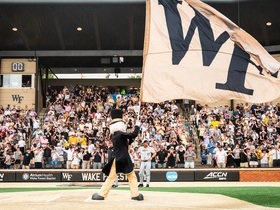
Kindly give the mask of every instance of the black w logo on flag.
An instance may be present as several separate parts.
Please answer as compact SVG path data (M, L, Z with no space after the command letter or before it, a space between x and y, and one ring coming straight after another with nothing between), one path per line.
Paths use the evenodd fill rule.
M271 57L256 40L221 14L209 6L197 0L187 0L183 1L173 0L158 0L156 5L153 0L147 0L147 10L146 31L149 30L145 35L144 62L142 85L142 100L147 94L150 102L162 101L169 99L185 98L197 100L203 99L207 101L215 101L223 99L232 99L236 98L241 99L259 101L254 98L259 96L261 91L250 82L247 78L256 77L261 81L273 78L279 82L278 75L280 64ZM146 82L153 78L154 72L158 77L162 72L166 78L171 79L177 77L173 74L180 74L180 78L170 82L170 87L175 86L181 89L175 92L181 92L183 96L174 96L167 96L165 91L162 97L157 96L159 93L154 94L158 85L152 85ZM201 97L196 95L200 91L194 90L192 91L187 84L179 84L183 76L188 71L187 77L202 78L211 72L211 76L216 74L221 75L219 79L215 81L208 77L208 81L200 86L209 92L201 92ZM176 71L171 73L170 77L166 76L167 72L155 68L164 68L161 62L167 64L166 60L157 60L158 64L153 64L151 58L162 59L164 56L169 58L170 64L167 69ZM247 43L243 42L248 39L255 54L246 49ZM152 15L155 10L157 15L161 12L163 17L156 17ZM191 80L187 78L185 82L195 82L202 83L198 80ZM271 69L269 65L272 63L276 64ZM279 88L279 83L272 86ZM270 98L275 98L279 97L279 92L277 95ZM167 46L167 40L168 38L170 46ZM205 86L211 83L211 88ZM198 64L201 59L201 68ZM152 73L148 69L152 67ZM218 82L221 77L223 81ZM202 97L203 94L207 96Z
M174 0L158 0L159 4L163 6L165 12L167 28L168 28L170 42L172 47L172 64L179 64L181 60L185 55L189 48L190 43L194 35L194 30L198 29L199 38L201 43L202 50L203 66L210 66L216 55L219 51L221 47L229 38L229 34L225 31L215 40L212 28L211 29L210 21L195 9L193 8L195 15L192 19L190 25L189 29L185 38L183 36L182 26L181 24L181 18L177 6L178 3L182 4L182 1ZM253 90L244 88L244 86L247 69L249 62L256 66L256 68L261 74L262 70L261 66L257 66L250 60L250 55L246 52L236 45L234 45L234 50L232 54L232 58L228 69L228 73L227 82L224 84L217 83L216 86L217 89L221 89L234 91L250 95L253 95Z

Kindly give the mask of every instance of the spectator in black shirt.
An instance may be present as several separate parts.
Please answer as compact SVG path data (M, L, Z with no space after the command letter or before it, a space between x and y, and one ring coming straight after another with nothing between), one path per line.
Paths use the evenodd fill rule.
M47 164L51 164L51 148L49 146L49 144L45 146L43 156L44 163L44 167L45 169Z
M185 160L184 156L185 152L186 152L184 147L183 145L179 145L179 147L176 153L177 168L184 168L185 164Z
M244 148L246 149L242 149L240 155L240 167L243 168L248 168L249 166L249 148Z
M30 166L31 160L33 157L32 152L31 154L31 149L29 148L27 148L27 150L23 155L22 169L30 169Z
M166 168L166 164L167 158L168 153L164 146L165 145L160 145L160 149L161 150L157 151L156 159L157 157L158 163L158 168Z
M88 152L88 148L86 146L85 150L84 148L81 148L83 157L82 160L82 169L90 169L90 160L92 156L91 153Z

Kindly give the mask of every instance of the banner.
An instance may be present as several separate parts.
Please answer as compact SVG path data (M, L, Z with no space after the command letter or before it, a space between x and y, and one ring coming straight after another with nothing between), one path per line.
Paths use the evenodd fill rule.
M190 181L194 181L194 171L184 170L165 170L161 171L157 170L153 170L151 174L151 181L154 182L181 182Z
M197 170L196 172L195 170L195 181L208 181L206 182L213 181L239 181L239 171L232 171L228 170L214 171L209 170L207 171L201 171Z
M6 170L4 171L0 171L0 182L14 182L15 180L16 174L15 172L11 172Z
M106 180L106 176L99 170L88 170L84 171L80 170L57 170L47 171L43 169L41 170L18 170L14 171L0 170L0 182L79 182L98 183L102 183ZM219 170L215 169L174 169L151 169L151 182L182 182L205 181L239 181L240 177L239 170L223 169ZM128 182L127 174L119 173L118 176L118 182ZM139 169L136 169L135 172L139 182ZM144 174L144 181L146 181L146 177ZM248 173L243 171L242 171L244 173Z
M223 15L208 5L198 0L146 0L146 23L144 49L143 70L141 89L141 101L146 102L162 102L166 100L181 99L189 99L208 102L216 102L222 100L238 99L255 103L268 102L280 97L280 81L278 73L280 68L280 63L273 58L254 38L236 25Z
M61 180L61 172L57 171L58 172L51 172L39 171L35 171L29 170L31 171L16 172L16 181L19 182L60 182Z
M99 172L88 172L90 171L85 172L75 171L77 172L73 172L69 171L71 172L62 172L62 181L65 182L73 182L71 181L78 182L103 182L106 180L106 176L101 171Z

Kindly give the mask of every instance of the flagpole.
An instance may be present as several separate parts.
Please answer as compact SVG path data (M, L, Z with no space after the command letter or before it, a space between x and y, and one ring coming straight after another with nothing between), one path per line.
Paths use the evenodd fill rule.
M140 118L141 105L141 101L139 99L138 105L139 103L139 111L137 115L137 120L141 119Z

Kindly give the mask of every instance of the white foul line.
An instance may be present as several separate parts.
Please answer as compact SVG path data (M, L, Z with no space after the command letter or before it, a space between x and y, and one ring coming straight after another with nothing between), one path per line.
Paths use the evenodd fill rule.
M59 199L60 197L61 199L61 195L59 194L50 199L45 202L49 203Z
M91 201L92 196L90 196L84 200L84 202L88 202Z

